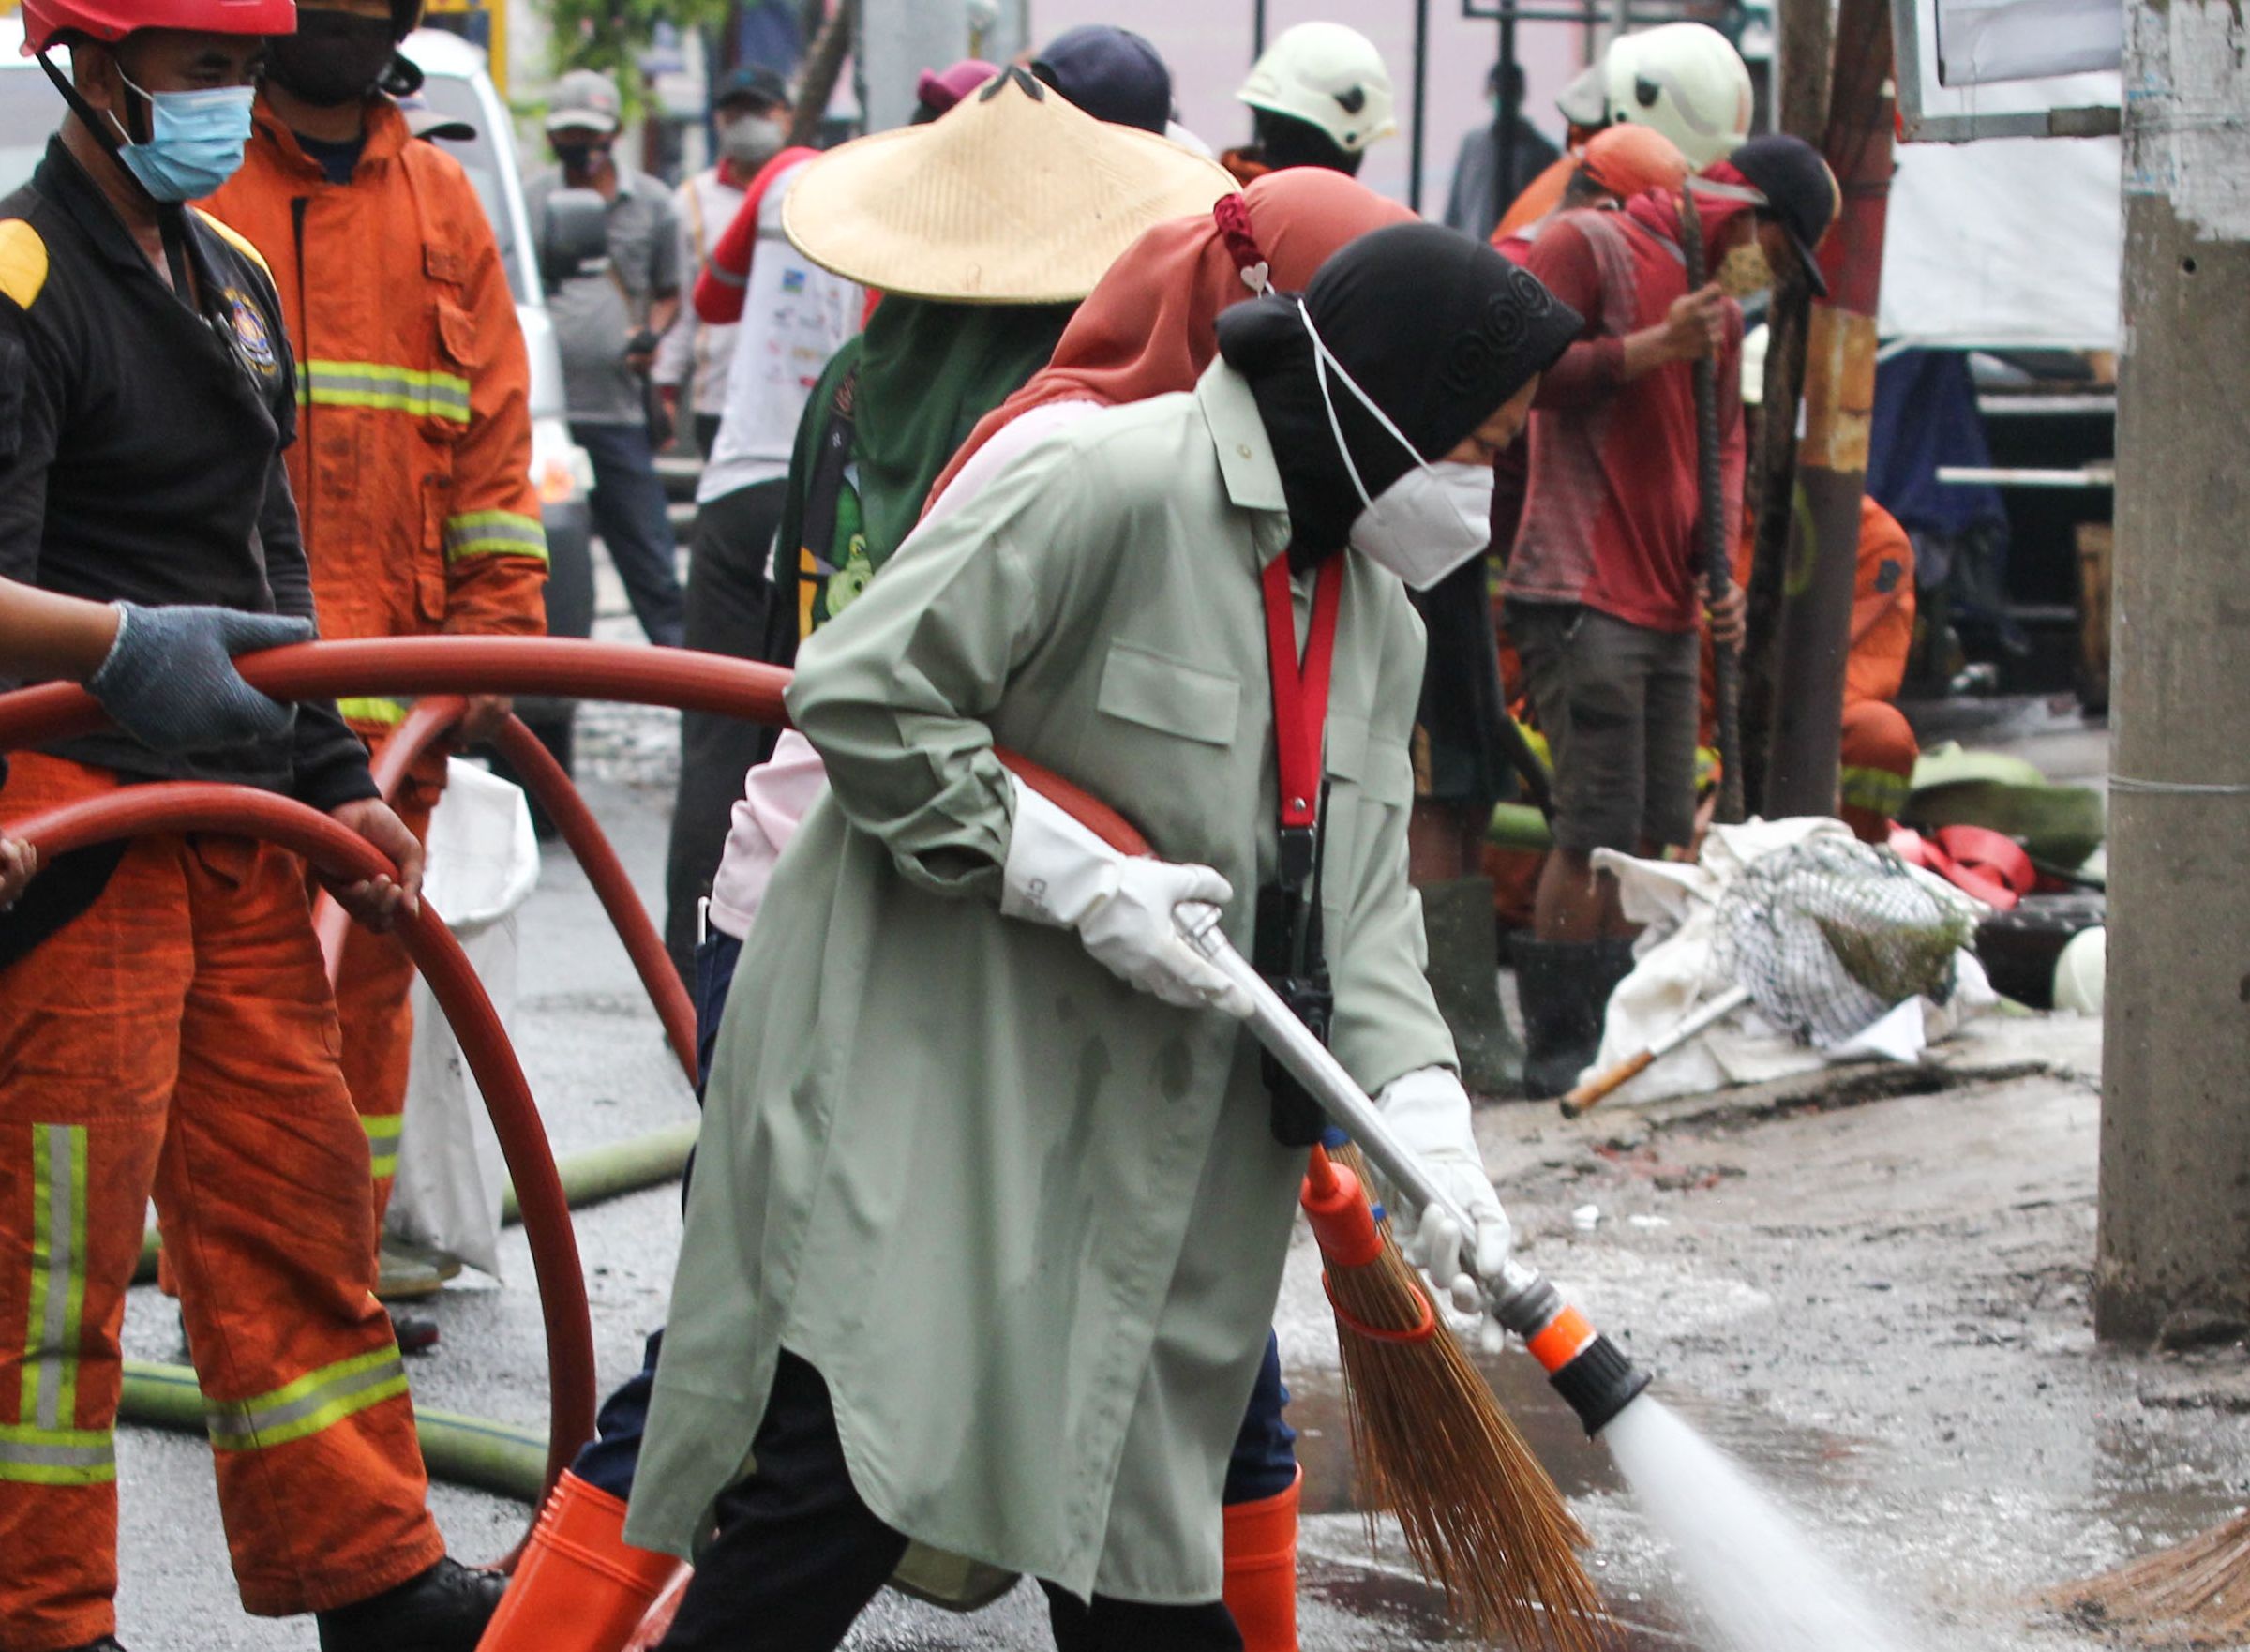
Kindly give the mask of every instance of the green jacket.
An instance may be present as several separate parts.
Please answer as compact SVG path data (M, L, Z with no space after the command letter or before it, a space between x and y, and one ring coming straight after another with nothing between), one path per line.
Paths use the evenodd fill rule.
M1274 1309L1305 1156L1272 1140L1255 1044L1238 1022L1138 995L1086 954L1074 934L1002 917L997 909L1012 805L996 739L1116 803L1167 859L1211 864L1234 885L1225 928L1247 952L1255 895L1276 860L1273 743L1258 568L1283 549L1288 529L1279 476L1248 385L1222 363L1196 388L1088 418L1031 450L957 514L914 536L844 615L804 643L788 701L832 782L780 859L726 1010L664 1352L627 1531L632 1542L684 1554L707 1529L712 1498L742 1472L782 1344L827 1377L855 1488L882 1520L926 1545L1090 1593L1160 1603L1220 1597L1222 1482ZM1324 895L1335 987L1334 1049L1365 1088L1455 1057L1423 975L1419 906L1405 879L1411 730L1424 660L1420 628L1400 582L1352 554L1341 608L1328 736L1330 797Z

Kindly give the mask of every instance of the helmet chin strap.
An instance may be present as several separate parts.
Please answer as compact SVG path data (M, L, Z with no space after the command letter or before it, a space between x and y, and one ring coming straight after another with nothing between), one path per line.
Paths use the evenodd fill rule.
M57 69L47 51L36 53L34 58L97 143L108 154L131 188L151 210L157 219L173 288L183 300L191 302L186 251L185 205L155 197L123 158L124 143L112 128L124 129L112 113L106 119L86 101L72 83ZM128 97L142 97L128 81Z

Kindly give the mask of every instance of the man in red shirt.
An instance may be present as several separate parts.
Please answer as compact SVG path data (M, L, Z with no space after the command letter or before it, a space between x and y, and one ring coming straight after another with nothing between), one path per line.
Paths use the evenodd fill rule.
M1716 353L1727 543L1739 527L1744 454L1738 371L1743 324L1737 297L1770 283L1774 265L1798 260L1817 291L1824 290L1812 256L1841 199L1819 152L1793 137L1753 138L1693 184L1716 281L1690 293L1679 235L1679 199L1653 189L1613 213L1566 213L1550 221L1524 257L1526 267L1586 319L1585 331L1544 378L1531 424L1528 489L1508 571L1506 620L1557 766L1555 843L1536 894L1534 938L1516 949L1533 1093L1560 1093L1593 1056L1609 991L1630 967L1630 936L1612 879L1595 875L1590 855L1599 847L1652 855L1692 837L1699 624L1704 606L1699 547L1698 453L1691 362ZM1739 591L1712 609L1715 635L1733 646L1743 635Z

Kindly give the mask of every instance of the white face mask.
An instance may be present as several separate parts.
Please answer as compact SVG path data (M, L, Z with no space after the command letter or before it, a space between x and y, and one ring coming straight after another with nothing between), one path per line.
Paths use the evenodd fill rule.
M1417 591L1427 591L1488 547L1494 482L1492 468L1450 461L1430 464L1329 352L1300 304L1299 313L1315 350L1316 374L1340 456L1365 507L1351 525L1347 538L1353 548ZM1331 371L1414 460L1414 466L1376 497L1369 496L1342 431L1327 380Z

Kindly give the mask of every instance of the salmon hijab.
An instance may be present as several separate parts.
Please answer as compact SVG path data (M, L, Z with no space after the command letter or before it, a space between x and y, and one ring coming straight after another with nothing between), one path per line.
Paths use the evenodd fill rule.
M1217 353L1216 319L1228 307L1255 295L1266 284L1283 292L1301 292L1330 255L1369 231L1415 220L1413 213L1338 172L1306 166L1259 176L1242 194L1225 196L1208 215L1175 219L1148 230L1118 258L1077 310L1045 367L977 425L929 491L933 500L997 431L1033 408L1061 400L1122 405L1167 393L1191 390Z

